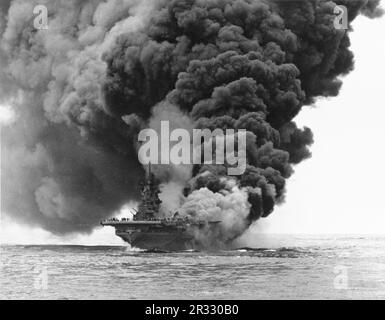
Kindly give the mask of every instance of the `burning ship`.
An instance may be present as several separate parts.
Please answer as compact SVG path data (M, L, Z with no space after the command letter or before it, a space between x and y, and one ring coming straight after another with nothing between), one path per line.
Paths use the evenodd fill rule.
M116 235L120 237L134 247L147 250L180 251L184 250L195 249L202 247L202 243L199 243L196 239L196 235L218 227L220 221L210 221L202 220L186 216L182 218L177 211L171 218L159 218L159 212L161 201L158 196L160 191L154 175L151 171L151 164L149 168L145 181L141 183L141 201L137 210L132 218L122 218L121 220L114 218L102 221L101 225L114 227Z

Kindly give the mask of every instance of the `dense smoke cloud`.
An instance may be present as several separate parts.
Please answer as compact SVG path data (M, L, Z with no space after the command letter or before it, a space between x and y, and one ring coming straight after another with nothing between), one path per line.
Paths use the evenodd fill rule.
M6 15L2 15L1 20L7 23L2 25L1 52L1 98L3 103L11 103L16 111L17 119L10 125L2 128L2 211L19 221L37 225L57 233L90 230L103 218L110 215L130 200L138 197L137 184L144 172L138 162L133 139L134 127L140 125L131 118L130 127L121 119L110 115L104 103L102 87L105 81L107 68L102 59L103 52L111 48L119 34L144 27L156 2L147 1L143 3L134 0L86 1L67 0L41 1L12 1ZM38 4L46 4L49 14L49 30L36 31L33 26L33 7Z
M172 1L108 0L54 0L36 1L2 1L0 8L0 102L13 105L17 115L16 122L3 128L2 163L2 211L20 221L35 224L57 233L91 230L101 218L110 216L126 203L139 197L135 186L144 173L137 159L137 133L142 127L156 127L156 120L170 108L197 128L247 129L247 170L242 176L227 178L225 165L196 165L192 168L155 168L165 191L176 194L185 211L192 215L195 200L202 202L205 196L215 198L212 208L205 207L202 212L217 212L222 207L224 223L231 239L241 234L253 220L268 216L276 204L284 200L285 181L294 172L292 167L310 156L309 146L314 142L310 128L298 128L293 120L304 105L313 103L318 96L336 96L341 86L340 76L353 70L353 55L349 48L349 30L337 30L334 26L336 3L348 7L350 23L360 12L373 18L382 15L378 0L298 1L272 0L176 0ZM47 5L49 13L49 29L38 31L33 28L33 8L37 3ZM232 220L234 228L227 226Z

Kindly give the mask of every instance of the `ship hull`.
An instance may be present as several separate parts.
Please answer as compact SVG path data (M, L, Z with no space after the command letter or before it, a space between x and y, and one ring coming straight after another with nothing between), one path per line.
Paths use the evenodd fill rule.
M197 249L197 247L193 236L186 232L117 232L117 235L122 238L125 242L129 243L132 247L147 250L174 251L181 251L188 250Z

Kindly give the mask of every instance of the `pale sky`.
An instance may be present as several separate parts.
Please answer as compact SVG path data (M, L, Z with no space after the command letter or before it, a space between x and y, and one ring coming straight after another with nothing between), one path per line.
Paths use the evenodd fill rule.
M337 233L341 234L362 233L385 233L385 204L384 200L385 164L385 42L384 37L385 19L370 20L361 16L353 24L355 31L351 33L352 49L355 55L356 69L344 79L344 84L340 96L318 101L315 107L306 107L295 121L301 126L306 125L314 131L315 143L311 148L313 157L297 166L294 175L288 180L286 202L277 208L269 218L259 221L251 233ZM92 235L62 238L57 238L42 230L23 227L2 219L0 234L0 241L10 243L68 243L91 244L123 244L111 228L96 230ZM0 121L9 118L9 112L0 106Z

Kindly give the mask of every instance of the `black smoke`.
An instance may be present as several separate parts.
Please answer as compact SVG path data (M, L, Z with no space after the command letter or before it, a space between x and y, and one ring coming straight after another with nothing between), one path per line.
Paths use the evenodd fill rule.
M101 218L110 216L128 201L138 199L136 185L144 172L136 157L136 133L148 124L154 106L165 100L187 114L198 128L247 129L247 168L245 173L237 178L238 187L248 189L248 201L251 205L247 219L248 223L270 214L276 204L284 200L286 179L293 173L293 166L311 156L309 148L314 139L310 128L298 128L293 120L304 105L312 104L319 96L337 96L342 83L339 77L353 71L354 63L349 41L350 23L361 13L373 18L382 15L378 0L300 1L270 0L205 0L121 1L109 0L85 1L45 0L51 16L50 28L47 32L34 30L31 17L26 14L38 1L15 0L0 7L1 57L0 86L1 102L13 104L17 114L17 121L3 128L2 165L2 203L4 212L20 221L41 226L56 233L91 230ZM193 167L193 177L186 187L185 196L203 187L217 193L228 188L225 166L204 165ZM339 4L347 6L349 14L349 30L337 30L334 26L334 7Z

